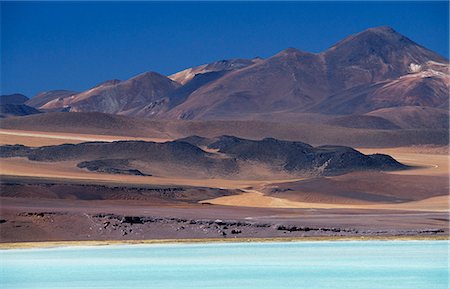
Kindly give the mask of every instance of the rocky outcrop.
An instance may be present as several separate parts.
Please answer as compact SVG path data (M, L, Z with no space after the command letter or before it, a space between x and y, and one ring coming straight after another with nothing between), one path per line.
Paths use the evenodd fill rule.
M67 144L35 148L31 148L19 145L0 147L0 157L25 157L34 161L54 161L77 160L82 161L77 166L93 171L122 174L149 175L144 171L139 169L136 164L146 167L155 163L170 170L175 166L191 171L196 170L210 177L217 175L229 177L240 173L245 164L258 165L263 165L277 171L283 171L297 175L330 175L341 174L353 171L374 170L388 171L408 168L387 155L378 154L372 155L365 155L350 147L338 146L322 146L314 147L306 143L293 141L285 141L272 138L266 138L262 140L252 140L239 138L232 136L223 136L210 139L196 136L170 142L160 143L137 141L100 142L90 142L78 144ZM200 147L218 151L216 153L204 151Z
M340 174L351 171L364 170L396 170L408 168L406 166L398 162L391 157L387 155L378 154L374 155L365 155L349 147L341 146L322 146L314 147L308 144L302 142L284 141L272 138L268 138L261 140L251 140L239 138L231 136L223 136L212 139L197 137L182 138L183 141L199 145L203 145L210 149L215 149L220 152L240 160L261 162L278 166L287 171L292 172L302 172L307 174L326 175Z

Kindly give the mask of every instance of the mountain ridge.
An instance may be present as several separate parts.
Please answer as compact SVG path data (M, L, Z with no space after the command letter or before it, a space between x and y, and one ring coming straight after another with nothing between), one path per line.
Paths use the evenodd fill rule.
M320 53L312 53L293 48L287 48L266 59L256 58L223 60L186 69L168 76L153 72L146 72L125 80L109 80L83 92L54 97L47 103L27 101L38 109L49 111L98 112L159 119L204 120L235 119L246 119L250 115L267 115L276 118L286 111L293 113L312 113L320 115L362 115L379 109L409 106L448 108L448 91L450 87L449 65L447 59L429 50L387 26L381 26L368 29L345 38Z

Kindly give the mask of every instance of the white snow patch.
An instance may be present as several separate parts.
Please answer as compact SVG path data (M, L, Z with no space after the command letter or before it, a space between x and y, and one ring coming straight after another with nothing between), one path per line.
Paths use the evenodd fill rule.
M409 66L409 68L410 72L415 73L420 72L422 67L421 66L421 65L413 63L412 62Z

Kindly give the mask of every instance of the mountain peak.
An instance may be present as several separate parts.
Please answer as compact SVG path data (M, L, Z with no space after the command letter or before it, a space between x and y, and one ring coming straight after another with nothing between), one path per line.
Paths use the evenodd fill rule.
M388 26L377 26L379 27L374 27L366 29L365 31L377 32L390 33L398 33L392 27Z
M168 83L173 81L166 76L158 73L157 72L149 71L150 72L145 72L135 76L123 82L126 83L132 83L130 82L137 83Z
M377 27L369 28L355 35L355 38L361 38L378 37L378 39L382 39L387 42L395 42L399 41L404 43L407 42L410 44L418 45L417 44L405 36L393 29L392 27L388 26L381 26Z
M279 57L279 56L283 57L288 56L296 56L300 55L311 54L311 53L299 50L299 49L291 47L288 48L283 50L276 54L274 57Z
M164 77L164 78L166 77L156 72L150 71L146 72L145 72L131 78L132 79L144 79L156 77Z
M357 47L355 46L369 47L373 50L379 50L382 46L389 45L397 47L403 47L413 45L419 46L417 44L408 38L394 30L391 26L380 26L378 27L369 28L363 31L349 36L338 42L325 52L343 47L350 46Z

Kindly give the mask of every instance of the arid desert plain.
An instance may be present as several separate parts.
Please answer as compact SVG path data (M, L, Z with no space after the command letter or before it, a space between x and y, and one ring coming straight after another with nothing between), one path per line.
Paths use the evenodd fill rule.
M100 240L191 239L204 238L335 237L448 236L448 208L449 201L448 152L445 146L412 146L391 148L357 148L364 153L384 153L411 167L407 170L388 172L356 172L333 176L294 178L287 175L274 178L265 173L262 167L253 179L251 173L246 173L244 178L187 178L183 174L166 176L162 175L142 176L93 172L76 167L76 161L45 162L29 160L23 157L4 158L1 162L1 242ZM85 134L2 129L0 133L0 144L19 144L34 147L91 141L141 140L163 142L171 139L165 138Z

